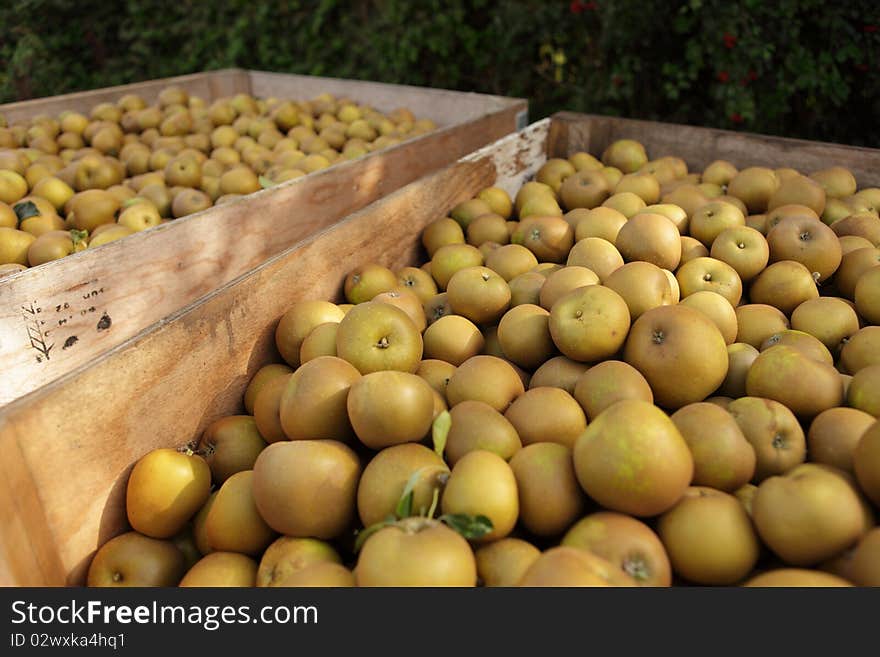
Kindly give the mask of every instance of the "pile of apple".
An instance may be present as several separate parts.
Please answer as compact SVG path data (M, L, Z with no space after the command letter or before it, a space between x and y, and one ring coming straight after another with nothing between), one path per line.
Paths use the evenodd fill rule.
M500 188L487 188L426 228L421 236L429 261L394 271L374 262L347 275L344 305L318 300L298 302L284 312L274 336L282 361L257 370L243 397L244 414L220 418L189 448L152 450L136 463L127 486L127 514L132 529L101 546L89 568L89 585L280 586L626 586L711 585L792 586L880 585L880 421L880 189L857 189L852 173L837 167L805 175L792 169L737 168L720 160L694 174L675 156L649 161L642 144L626 140L612 143L599 160L585 152L550 161L512 199Z
M258 99L243 93L209 103L179 87L164 88L152 106L137 94L124 95L115 103L98 103L88 115L66 110L55 117L40 114L27 123L10 125L0 114L0 277L141 231L263 189L432 131L436 125L428 119L417 120L406 107L384 114L355 100L324 94L305 102L274 98Z

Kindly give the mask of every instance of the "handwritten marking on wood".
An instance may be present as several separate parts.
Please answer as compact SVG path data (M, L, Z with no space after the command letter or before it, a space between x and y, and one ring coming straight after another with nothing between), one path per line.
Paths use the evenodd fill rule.
M36 352L35 357L37 363L44 363L59 353L53 351L57 340L62 344L62 351L66 351L76 345L80 338L72 331L79 330L72 325L76 317L86 317L101 312L100 318L96 323L96 331L101 332L110 329L112 322L111 317L103 308L99 308L100 298L106 292L103 286L77 292L56 302L54 306L44 307L37 299L21 306L21 312L25 325L29 345Z
M52 329L45 329L46 321L42 315L43 310L37 301L33 301L28 304L21 307L23 317L25 321L27 333L30 345L37 353L36 359L39 364L45 360L49 360L51 351L55 344L48 344L48 340Z

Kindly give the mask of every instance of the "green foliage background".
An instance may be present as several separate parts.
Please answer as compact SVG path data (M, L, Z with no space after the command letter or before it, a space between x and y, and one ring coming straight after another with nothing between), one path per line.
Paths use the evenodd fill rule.
M880 4L875 0L669 0L599 0L595 1L465 0L278 0L274 2L174 0L16 0L0 6L0 102L232 66L468 90L530 98L532 119L563 109L705 125L880 147Z

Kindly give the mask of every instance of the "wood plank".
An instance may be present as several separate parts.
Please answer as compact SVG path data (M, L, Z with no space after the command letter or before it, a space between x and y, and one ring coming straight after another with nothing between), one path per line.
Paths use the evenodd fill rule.
M848 168L854 175L860 187L880 186L880 150L835 144L708 128L564 112L554 115L554 119L567 125L568 139L557 142L555 156L563 156L578 150L584 150L598 156L609 144L618 139L627 138L638 140L644 144L651 158L672 155L682 157L693 171L700 171L715 159L727 159L740 168L759 165L773 168L793 167L805 173L836 165Z
M0 105L0 113L4 114L10 124L25 121L35 115L44 113L54 116L64 110L75 110L87 114L94 105L103 102L114 102L124 95L130 93L140 94L148 103L154 102L163 88L172 85L181 86L191 94L200 96L208 100L241 92L249 92L249 79L244 69L226 69L215 71L145 81L93 90L78 92L22 101Z
M555 157L567 158L577 152L573 146L570 147L570 139L569 130L570 126L574 124L574 120L569 120L569 114L558 114L551 123L547 143L547 154L548 158ZM562 119L556 118L561 116Z
M501 111L518 105L518 121L521 128L527 124L527 102L521 99L414 86L390 84L348 79L338 79L315 76L291 75L259 71L249 71L250 83L254 94L260 96L290 97L303 100L312 98L322 93L351 97L359 102L369 103L380 111L388 112L403 106L409 109L419 118L428 118L440 125L446 125L451 117L468 120L477 118L489 111Z
M18 490L0 490L2 518L11 517L0 537L0 583L62 584L81 581L95 547L125 528L124 486L134 460L155 447L181 445L198 438L206 425L218 417L240 411L243 390L257 368L276 358L273 335L277 320L294 300L324 298L337 300L347 271L375 260L393 268L416 263L421 255L419 232L428 222L446 215L452 206L494 183L514 192L545 160L547 119L395 193L287 251L179 313L164 320L84 367L0 409L0 453L22 455L7 467L33 483Z
M63 584L67 578L67 573L60 560L53 537L49 532L39 494L27 463L18 443L11 441L3 441L3 457L0 461L0 524L3 528L0 544L0 586L13 582L22 586L42 586L48 583Z
M175 221L92 250L88 250L6 278L0 286L0 383L0 406L56 378L131 337L144 328L228 282L300 240L393 191L513 131L526 103L519 101L500 102L489 96L481 114L459 118L451 108L445 117L446 127L355 161L342 163L326 170ZM240 84L228 76L212 76L217 85ZM404 90L397 99L406 103L411 97ZM455 92L442 92L444 99Z

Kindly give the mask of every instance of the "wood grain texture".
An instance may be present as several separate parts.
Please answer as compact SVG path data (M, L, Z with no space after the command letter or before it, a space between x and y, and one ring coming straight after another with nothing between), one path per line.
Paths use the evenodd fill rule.
M259 367L278 358L274 346L274 326L290 304L303 299L338 299L346 273L359 266L374 261L394 268L420 262L420 229L492 183L515 191L545 160L547 119L402 189L288 250L180 312L161 321L83 367L0 409L0 451L4 476L0 491L0 584L58 585L82 582L91 556L99 545L125 529L124 490L130 468L139 457L157 447L182 445L199 438L206 425L218 417L239 412L247 381Z
M650 158L672 155L682 157L693 171L699 172L716 159L729 160L739 168L751 166L764 166L772 168L793 167L806 174L821 169L837 165L848 168L855 176L859 187L880 186L880 150L858 147L699 127L564 112L554 115L554 120L566 125L559 128L559 135L566 138L551 140L554 156L565 156L576 151L583 150L599 156L608 145L616 140L625 138L638 140L644 144Z
M375 83L336 81L319 78L238 71L226 71L187 77L185 86L204 88L216 96L254 84L264 94L315 96L327 83L332 93L346 93L378 104L438 109L438 130L384 150L160 226L3 279L0 292L0 406L75 369L157 321L259 265L269 257L397 189L515 130L518 115L528 108L523 100ZM169 82L164 80L121 87L123 94L147 84L155 94ZM458 97L463 112L455 111Z

